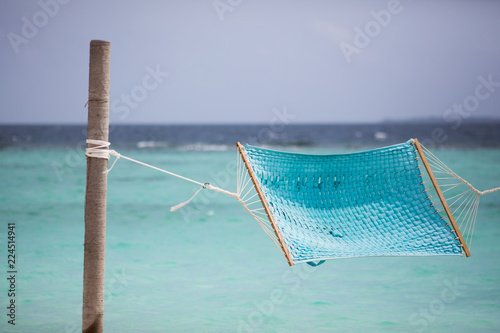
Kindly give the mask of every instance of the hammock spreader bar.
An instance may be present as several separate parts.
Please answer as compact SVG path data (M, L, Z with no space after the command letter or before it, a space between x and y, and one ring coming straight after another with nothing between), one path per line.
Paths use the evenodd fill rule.
M471 255L469 250L465 242L458 226L457 225L452 213L451 212L442 192L438 183L431 168L423 151L417 138L413 139L413 143L418 153L427 172L438 195L440 201L445 210L447 216L452 226L454 231L459 239L461 245L465 253L466 257L468 257Z
M261 201L270 222L280 245L283 252L290 266L293 266L293 261L286 245L283 240L282 236L279 230L276 225L276 223L265 198L261 190L258 182L247 158L244 147L238 142L236 144L239 152L244 162L246 168L252 180L255 189Z

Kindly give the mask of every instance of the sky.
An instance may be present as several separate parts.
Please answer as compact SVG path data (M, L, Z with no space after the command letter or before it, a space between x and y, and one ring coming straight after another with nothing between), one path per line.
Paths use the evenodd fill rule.
M178 0L150 1L47 0L31 1L0 0L0 124L86 124L87 116L89 46L92 39L111 41L111 77L110 120L116 124L162 124L267 123L278 113L297 123L365 123L433 118L452 123L488 117L500 119L500 0L441 1L393 0L384 1L280 0Z

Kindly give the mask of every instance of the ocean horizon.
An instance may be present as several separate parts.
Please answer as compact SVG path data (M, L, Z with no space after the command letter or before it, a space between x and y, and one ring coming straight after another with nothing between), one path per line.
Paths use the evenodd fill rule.
M258 145L311 147L318 146L373 146L388 145L406 141L410 138L418 138L422 143L430 148L438 147L500 147L500 120L490 119L481 119L460 124L440 121L415 121L370 123L322 124L291 124L277 120L266 124L116 124L110 124L110 143L130 147L156 147L173 148L193 143L206 144L232 145L236 142L240 142ZM0 124L0 147L16 146L45 145L52 146L76 144L86 139L86 124L65 125L59 124Z

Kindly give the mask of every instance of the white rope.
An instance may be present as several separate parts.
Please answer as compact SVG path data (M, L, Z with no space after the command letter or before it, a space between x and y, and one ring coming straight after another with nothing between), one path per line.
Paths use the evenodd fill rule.
M452 214L458 227L461 231L465 242L470 250L479 206L480 197L485 194L500 191L500 187L495 188L483 191L478 190L468 182L453 171L430 151L426 147L422 146L434 173L437 175L436 178L440 184L439 187L444 188L442 192L446 197L447 205L451 210L453 206ZM454 178L459 182L453 181Z
M240 202L244 204L236 193L230 192L226 190L219 188L208 183L205 183L201 188L196 191L194 195L188 200L184 202L170 208L170 211L174 211L179 209L186 205L190 202L199 194L202 189L208 189L228 195L235 198L236 199Z
M429 150L426 147L422 146L425 151L425 154L429 160L433 163L433 171L439 170L438 172L444 173L450 175L469 187L473 191L480 196L498 191L500 191L500 187L495 188L483 191L478 190L471 184L451 170L447 165L438 158Z
M86 141L88 145L89 144L96 145L93 147L88 147L87 146L85 155L90 158L94 158L109 159L110 155L109 150L110 143L106 141L90 139L87 139Z
M148 164L128 157L109 149L110 143L106 141L91 139L87 139L87 143L95 146L86 148L86 157L93 158L109 159L111 154L117 158L109 169L104 172L107 173L112 169L119 158L123 158L130 161L156 170L170 175L202 186L189 200L175 206L171 207L170 211L174 211L186 205L196 197L202 189L207 189L222 193L231 196L235 198L243 204L245 203L240 199L237 193L230 192L228 191L212 185L208 183L203 183L154 166Z
M198 191L196 191L194 195L188 200L184 202L177 205L171 207L170 210L171 212L175 211L180 208L186 205L194 199L201 190L205 188L203 185Z
M479 195L481 195L491 193L498 191L500 191L500 187L496 187L498 188L494 188L489 190L481 191L479 191Z

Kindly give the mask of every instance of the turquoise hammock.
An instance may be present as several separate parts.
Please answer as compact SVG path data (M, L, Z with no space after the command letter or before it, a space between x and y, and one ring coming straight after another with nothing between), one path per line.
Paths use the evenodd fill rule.
M471 255L460 229L465 230L471 241L479 197L483 194L498 190L478 191L448 168L431 153L421 146L415 138L404 143L359 153L331 155L311 155L280 152L248 145L236 144L257 193L273 232L268 232L285 256L290 265L302 262L312 263L328 259L373 256ZM261 226L266 227L265 219L260 216ZM444 194L448 194L448 202Z

